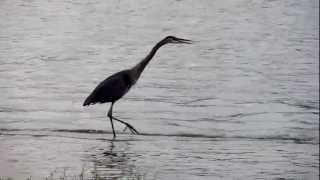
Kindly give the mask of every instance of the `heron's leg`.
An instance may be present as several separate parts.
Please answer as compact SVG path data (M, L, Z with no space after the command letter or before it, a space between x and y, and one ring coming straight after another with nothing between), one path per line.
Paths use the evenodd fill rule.
M113 138L117 137L116 136L113 123L113 118L112 114L113 104L114 104L112 101L110 108L108 112L108 116L110 119L111 124L113 133Z
M134 134L139 134L139 132L131 125L130 124L119 119L114 117L113 115L112 117L113 119L118 121L119 122L120 122L126 125L126 127L128 127L130 131Z

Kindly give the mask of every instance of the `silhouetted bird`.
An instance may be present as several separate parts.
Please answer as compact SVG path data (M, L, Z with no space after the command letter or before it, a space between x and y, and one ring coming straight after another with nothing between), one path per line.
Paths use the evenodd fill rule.
M113 132L114 139L116 136L113 124L113 119L118 121L126 125L133 134L140 134L132 125L112 116L112 111L114 103L127 93L131 87L136 83L144 69L153 57L159 48L164 45L170 43L176 43L174 44L180 43L191 44L192 40L183 39L172 36L168 36L162 40L155 45L147 56L140 62L136 65L130 69L127 69L114 74L107 78L98 85L93 91L86 99L82 105L85 106L97 103L104 103L111 102L110 108L108 112L108 116L110 119Z

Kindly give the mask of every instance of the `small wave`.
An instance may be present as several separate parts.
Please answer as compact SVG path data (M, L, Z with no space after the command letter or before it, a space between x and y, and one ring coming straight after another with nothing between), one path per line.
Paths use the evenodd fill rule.
M259 140L263 140L270 141L274 140L279 141L293 141L297 144L308 144L312 143L313 145L312 141L314 141L314 138L308 137L293 137L286 135L278 135L270 136L266 135L268 136L231 136L228 138L240 139L244 139Z
M268 114L311 114L309 113L314 114L319 114L319 112L307 111L308 112L304 111L300 111L302 112L296 111L281 111L277 112L261 112L245 113L238 113L229 115L226 117L236 118L240 118L250 116L254 116Z
M0 136L28 136L36 138L49 137L54 137L69 138L78 139L93 140L97 140L106 141L111 139L109 139L98 137L93 137L93 138L78 136L74 136L66 134L50 134L50 132L62 132L81 133L85 133L85 131L84 130L80 130L79 132L76 130L57 130L39 129L0 129ZM112 132L104 132L100 134L112 134ZM91 129L90 131L87 131L90 133Z
M27 112L27 110L23 109L16 108L6 107L0 107L0 112L7 112L5 113L10 112L10 113L13 112Z
M229 115L229 117L236 118L234 117L239 117L252 116L264 114L267 114L269 112L256 112L254 113L240 113Z
M107 134L110 132L102 130L85 129L84 129L53 129L49 131L58 132L62 132L77 133L93 134Z
M216 98L209 97L207 98L200 98L189 101L183 102L179 104L185 105L188 105L189 104L201 102L206 101L215 100Z
M239 139L244 140L244 139L251 140L264 140L269 141L267 140L289 141L293 141L296 143L301 143L301 144L305 143L309 143L313 141L314 139L315 138L303 137L290 137L289 135L285 135L265 136L238 136L218 135L214 135L196 134L188 133L170 134L144 133L140 135L149 136L157 136L176 137L181 137L200 138L205 138L218 139L235 140Z
M271 135L253 136L247 135L249 136L229 135L210 135L206 134L186 133L174 133L170 134L156 133L140 133L139 135L135 135L137 138L142 136L155 137L170 137L193 138L202 138L215 140L219 141L224 140L254 140L277 141L292 141L297 144L319 144L318 140L312 137L294 137L286 134L282 135ZM59 135L61 134L50 134L50 132L57 132L77 134L112 134L112 131L97 130L89 129L6 129L2 128L0 131L0 135L23 135L35 137L47 137L51 136L56 137L75 138L80 139L109 140L100 137L94 138L90 138L74 135L76 136L69 136L65 134ZM126 134L131 135L130 133L118 132L118 134Z
M209 135L201 134L185 133L172 134L168 134L152 133L142 133L139 135L148 136L157 136L162 137L160 136L167 137L182 137L199 138L225 138L225 136L221 135Z
M290 102L283 100L277 100L276 102L278 103L285 104L289 106L292 106L304 109L311 110L318 110L319 107L317 106L316 102Z

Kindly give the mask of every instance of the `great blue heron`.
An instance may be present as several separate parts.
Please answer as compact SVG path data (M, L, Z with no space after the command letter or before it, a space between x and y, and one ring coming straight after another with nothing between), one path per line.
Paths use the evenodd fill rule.
M82 105L85 106L97 103L104 103L111 102L111 105L107 115L110 119L114 139L116 135L113 124L113 119L122 123L134 134L139 134L139 132L130 124L112 116L112 112L114 103L127 93L132 86L136 83L144 69L153 57L159 48L164 45L170 43L180 43L191 44L192 40L183 39L172 36L168 36L160 41L155 45L147 56L136 65L130 69L127 69L116 73L107 78L98 85L93 91L86 99Z

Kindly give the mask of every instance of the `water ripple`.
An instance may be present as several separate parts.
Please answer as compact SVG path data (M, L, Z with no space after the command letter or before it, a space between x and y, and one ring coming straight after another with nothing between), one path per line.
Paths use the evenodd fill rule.
M135 136L140 139L144 136L149 137L170 137L193 138L200 138L211 139L216 141L241 140L254 140L277 141L292 141L298 144L319 144L319 142L315 142L315 139L310 137L293 137L289 135L283 134L285 135L276 135L254 136L239 136L217 135L185 133L163 134L159 133L141 133ZM76 134L100 135L107 134L112 134L112 131L97 130L89 129L0 129L0 135L23 135L35 137L44 137L48 136L61 137L73 138L82 139L91 139L89 138L85 138L80 135L78 136ZM69 136L65 133L70 133L76 135L76 136ZM50 134L50 132L56 133L57 132L61 134ZM101 140L106 140L103 138L97 138ZM128 134L122 132L121 134Z

